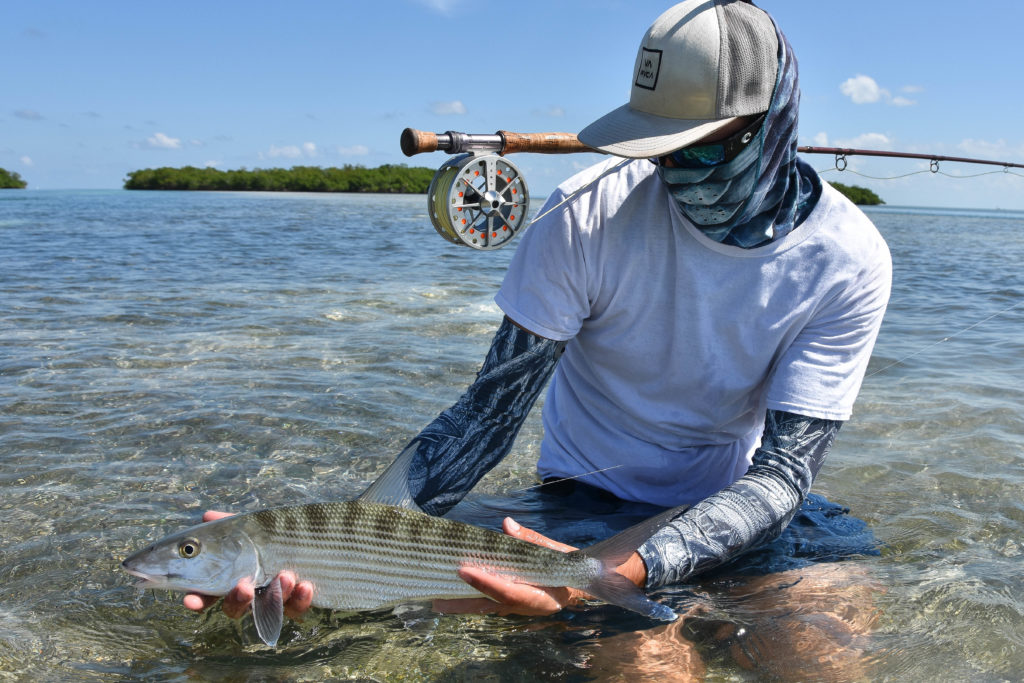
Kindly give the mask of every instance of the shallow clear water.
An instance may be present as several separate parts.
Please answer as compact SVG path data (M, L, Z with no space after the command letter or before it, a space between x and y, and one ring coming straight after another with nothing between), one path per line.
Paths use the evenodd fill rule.
M138 593L117 562L144 542L197 521L205 508L243 509L355 496L412 436L470 383L501 315L491 300L513 250L483 253L451 246L428 226L425 198L388 196L14 191L0 194L0 679L137 678L148 679L609 680L668 679L688 665L679 642L693 637L708 680L753 680L763 676L717 638L649 624L611 607L536 619L438 616L420 607L355 615L315 611L303 624L289 624L277 653L260 645L249 622L187 612L170 593ZM1024 553L1024 388L1024 214L884 208L870 211L894 252L894 297L853 419L844 428L815 488L871 523L884 548L881 556L841 564L854 569L819 591L840 608L863 607L866 586L878 619L837 671L878 680L1018 680L1024 667L1024 602L1020 567ZM749 598L762 588L755 583L710 581L667 599L703 607L704 635L717 623L748 628L747 650L800 647L778 605ZM510 457L478 486L480 494L510 493L529 486L541 432L536 410ZM787 605L826 603L808 580ZM790 675L805 680L831 675L824 669ZM800 628L829 630L809 617Z

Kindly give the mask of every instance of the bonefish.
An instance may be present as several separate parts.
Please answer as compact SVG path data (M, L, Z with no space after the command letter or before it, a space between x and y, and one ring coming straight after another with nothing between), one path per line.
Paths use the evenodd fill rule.
M142 579L139 587L194 592L219 596L227 593L244 577L258 587L252 609L260 639L275 646L283 623L283 599L278 573L285 569L314 584L313 606L343 610L365 610L421 599L472 597L481 595L456 575L461 567L477 567L513 581L540 586L572 586L602 600L663 621L677 618L671 608L648 599L634 584L614 570L652 534L680 511L670 510L585 549L563 553L476 526L429 515L415 509L406 487L408 462L415 451L410 446L386 473L357 500L308 504L266 509L201 524L170 535L122 561L124 570Z

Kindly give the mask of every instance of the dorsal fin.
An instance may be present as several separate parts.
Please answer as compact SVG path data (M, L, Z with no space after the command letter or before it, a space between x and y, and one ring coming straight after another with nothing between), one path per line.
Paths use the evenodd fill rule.
M385 472L364 491L357 499L362 502L381 503L420 511L409 490L408 477L410 465L420 443L418 440L413 440L398 456Z

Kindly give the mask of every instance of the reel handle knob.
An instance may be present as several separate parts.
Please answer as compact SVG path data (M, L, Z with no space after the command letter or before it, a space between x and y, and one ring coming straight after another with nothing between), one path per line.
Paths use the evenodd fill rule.
M401 134L400 141L400 145L403 153L407 156L414 156L415 154L432 152L438 150L438 138L437 134L430 132L417 130L412 128L405 128Z

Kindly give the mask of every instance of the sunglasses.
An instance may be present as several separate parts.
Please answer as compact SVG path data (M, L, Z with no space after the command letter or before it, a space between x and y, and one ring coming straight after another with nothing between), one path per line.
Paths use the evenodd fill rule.
M699 145L693 145L677 150L658 159L658 164L665 165L665 159L672 159L678 167L689 168L715 166L732 160L748 145L763 124L767 113L760 115L746 127L728 138L720 141Z

